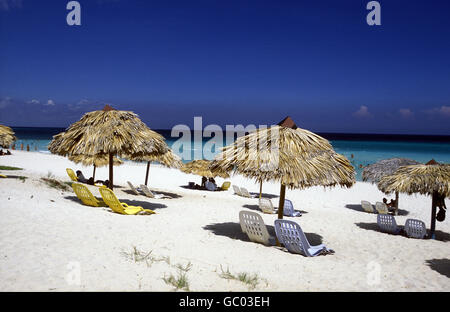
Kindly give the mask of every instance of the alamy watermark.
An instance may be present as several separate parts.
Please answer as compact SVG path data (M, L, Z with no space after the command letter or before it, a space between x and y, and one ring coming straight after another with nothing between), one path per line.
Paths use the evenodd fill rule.
M77 25L77 26L81 25L81 6L79 1L69 1L66 6L66 9L69 11L66 17L66 21L69 26ZM381 4L377 1L371 1L366 4L366 9L371 11L366 15L366 21L369 26L375 26L373 25L381 26Z

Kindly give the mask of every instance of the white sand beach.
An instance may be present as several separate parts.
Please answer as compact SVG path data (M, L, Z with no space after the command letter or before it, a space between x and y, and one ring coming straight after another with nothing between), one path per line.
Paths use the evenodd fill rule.
M0 171L10 177L0 179L0 291L174 291L174 287L163 280L171 275L177 277L180 271L177 267L191 265L185 274L191 291L450 291L450 215L445 221L436 223L436 240L410 238L378 232L375 215L361 211L360 200L368 200L373 204L386 196L370 183L358 182L350 189L335 188L327 189L319 187L303 190L288 190L287 195L296 209L304 212L301 217L294 218L284 217L299 223L313 245L321 243L334 250L335 254L308 258L274 246L270 247L251 242L240 228L238 215L240 210L256 211L261 214L270 232L274 235L273 223L277 216L264 214L258 210L258 200L233 195L232 188L223 192L210 192L185 188L189 181L200 183L201 177L185 174L178 170L152 165L150 171L149 188L157 193L162 193L172 198L156 199L131 194L126 182L130 181L136 186L144 182L146 164L128 163L114 169L115 192L121 201L155 210L156 214L131 216L117 214L106 208L96 208L83 205L71 190L63 191L48 186L40 178L51 175L62 181L69 181L65 168L81 169L87 177L92 175L92 167L79 167L64 157L36 152L14 151L12 156L0 156L0 165L21 167L20 171ZM407 218L423 219L429 229L431 197L400 194L400 215L395 217L399 225L404 225ZM241 273L256 274L255 286L221 276L222 269L236 276ZM232 176L229 180L233 184L246 187L250 192L258 192L259 184L239 176ZM272 201L278 207L279 184L265 183L262 191L273 196ZM134 247L148 256L146 261L134 261L131 255ZM96 179L107 179L107 167L97 168ZM97 187L88 186L95 196L100 196ZM24 181L17 176L28 177ZM217 179L219 185L225 180Z

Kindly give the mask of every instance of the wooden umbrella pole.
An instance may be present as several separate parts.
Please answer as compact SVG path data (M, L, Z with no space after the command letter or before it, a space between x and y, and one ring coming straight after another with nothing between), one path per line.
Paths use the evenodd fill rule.
M93 179L95 183L95 176L96 170L96 166L94 163L93 172Z
M145 185L147 186L149 173L150 165L150 163L152 162L148 161L146 171Z
M280 192L280 196L278 208L278 219L283 219L283 213L285 197L285 185L281 184Z
M113 189L113 154L111 153L109 153L109 187L112 191Z
M260 180L260 193L259 197L261 200L262 196L262 180Z
M395 215L398 215L399 201L399 193L397 190L395 193Z
M432 199L432 205L431 220L430 233L430 237L431 239L435 239L435 232L436 214L437 197L437 193L435 192L433 192Z

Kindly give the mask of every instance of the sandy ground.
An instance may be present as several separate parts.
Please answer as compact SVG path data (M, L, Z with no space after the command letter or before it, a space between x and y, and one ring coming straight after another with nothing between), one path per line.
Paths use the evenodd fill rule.
M374 185L359 182L351 188L287 190L287 198L292 199L295 209L305 212L301 217L287 218L299 223L313 245L323 243L335 250L335 254L310 258L290 253L278 247L269 247L249 241L246 235L241 232L238 215L240 210L255 211L261 214L270 233L274 233L273 226L276 215L263 214L259 211L257 199L243 198L233 194L232 188L225 192L214 192L191 190L184 187L190 181L200 182L200 177L155 165L150 168L149 187L156 192L166 194L169 199L151 199L131 194L126 184L128 180L137 185L144 182L145 164L128 163L115 169L115 192L122 201L157 211L154 215L127 216L114 213L108 208L96 208L82 205L71 190L63 191L48 186L42 181L42 177L52 176L63 181L69 181L64 168L80 169L89 177L93 168L79 166L62 157L42 153L15 151L13 156L0 156L0 165L16 166L24 169L19 171L0 171L9 176L0 180L0 291L136 291L172 291L176 288L166 281L172 276L176 279L184 274L192 291L450 291L450 216L443 222L437 222L437 240L419 240L378 232L376 224L376 215L363 212L360 206L360 200L379 201L385 196ZM396 217L397 223L403 226L407 218L422 219L429 228L431 198L426 196L409 196L401 194L400 201L401 215ZM247 187L250 192L257 192L260 186L240 176L234 176L229 179L233 184ZM263 192L278 206L279 185L265 182ZM254 280L254 284L226 278L221 274L226 270L236 277L245 273ZM97 179L107 179L107 167L97 169ZM132 254L135 249L147 258L137 262ZM100 196L97 187L88 186L95 196Z

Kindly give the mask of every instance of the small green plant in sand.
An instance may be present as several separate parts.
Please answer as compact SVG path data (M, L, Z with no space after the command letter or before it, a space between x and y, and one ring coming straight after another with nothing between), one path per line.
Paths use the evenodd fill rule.
M135 262L145 262L149 266L152 262L153 264L153 259L151 256L152 250L148 252L144 252L140 250L135 246L133 246L131 252L122 251L121 254L127 258Z
M70 190L70 187L66 184L62 182L52 178L41 178L41 180L45 182L46 186L47 184L48 186L59 190L68 191Z
M0 170L23 170L23 168L14 167L8 166L1 166L0 164Z
M24 183L28 177L23 176L19 176L18 179L19 179Z
M121 252L122 256L126 257L128 259L137 263L140 262L144 262L148 265L146 266L150 266L155 262L166 262L169 266L170 264L170 257L166 256L158 257L153 256L152 254L152 250L148 252L146 252L139 250L136 246L132 246L132 250L130 252L124 251Z
M257 274L252 274L244 272L239 273L236 275L232 274L229 270L229 268L228 267L226 271L223 270L222 266L220 266L222 273L218 275L222 278L230 280L237 280L243 283L248 285L250 289L254 289L260 283L261 279Z
M177 290L182 290L189 291L189 282L187 277L187 273L192 267L191 261L184 266L180 264L175 265L178 271L176 276L172 275L171 273L168 277L164 276L163 279L165 283L172 286Z

